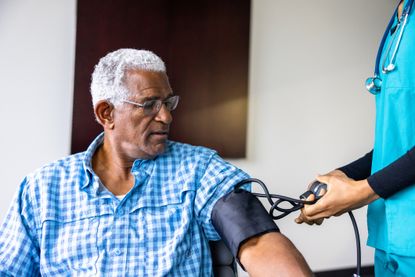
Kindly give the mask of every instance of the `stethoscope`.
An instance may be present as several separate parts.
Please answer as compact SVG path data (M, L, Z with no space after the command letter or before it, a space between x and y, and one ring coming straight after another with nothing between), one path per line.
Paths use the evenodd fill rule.
M295 211L302 209L306 205L315 204L327 191L327 184L318 181L314 181L306 192L299 196L299 199L289 197L270 193L265 183L258 179L254 178L251 178L240 181L234 188L234 193L241 192L242 188L245 184L259 184L264 193L258 193L252 192L253 195L259 198L266 198L271 207L268 214L275 220L280 219ZM351 210L348 212L353 226L356 242L357 261L356 268L356 272L352 277L360 277L361 267L361 250L359 230L354 216ZM314 200L308 202L307 197L314 194Z
M395 60L396 56L402 37L413 2L413 0L408 0L404 7L402 14L396 27L393 36L390 40L385 53L382 64L382 73L386 74L395 70L396 68ZM380 77L380 71L379 71L382 52L386 39L388 36L394 22L398 7L396 10L391 19L382 38L377 54L374 75L375 76L367 78L365 85L367 90L371 93L375 95L380 93L382 84L382 80ZM389 63L386 65L389 54L391 52L395 39L396 39L395 47L393 49L392 55L390 56Z

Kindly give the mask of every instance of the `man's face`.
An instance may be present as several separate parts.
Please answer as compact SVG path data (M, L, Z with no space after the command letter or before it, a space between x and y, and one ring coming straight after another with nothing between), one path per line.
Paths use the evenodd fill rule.
M132 159L142 158L143 159L151 158L164 152L169 130L170 123L172 122L172 117L170 111L162 104L160 111L154 114L146 114L143 108L134 105L130 103L123 103L115 108L114 119L114 139L119 151L127 158ZM128 100L137 103L142 104L147 101L157 99L164 100L173 95L166 73L137 70L128 70L125 79L125 85L129 92Z

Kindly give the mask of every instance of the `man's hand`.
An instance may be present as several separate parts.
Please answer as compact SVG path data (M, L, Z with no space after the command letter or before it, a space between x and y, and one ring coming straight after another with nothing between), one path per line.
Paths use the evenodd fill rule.
M285 236L278 232L271 232L248 240L241 245L238 256L242 264L251 277L262 276L260 277L275 276L285 276L289 277L294 276L299 277L312 276L312 272L301 254L291 242Z
M327 191L323 197L318 200L314 205L305 205L300 214L295 220L297 223L320 224L324 218L328 218L332 216L338 216L344 213L364 206L379 198L379 197L372 189L366 180L356 181L347 177L344 173L338 170L336 170L324 175L319 175L316 179L321 182L327 184ZM308 200L312 200L310 197Z

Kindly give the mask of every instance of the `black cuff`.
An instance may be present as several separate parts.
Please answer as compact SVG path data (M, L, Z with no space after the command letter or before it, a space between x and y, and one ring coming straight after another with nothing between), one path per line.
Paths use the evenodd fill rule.
M241 189L240 190L232 192L218 200L213 208L212 215L212 223L218 233L235 258L239 261L237 257L239 249L243 242L253 237L270 232L279 232L279 229L271 217L257 198L249 192Z

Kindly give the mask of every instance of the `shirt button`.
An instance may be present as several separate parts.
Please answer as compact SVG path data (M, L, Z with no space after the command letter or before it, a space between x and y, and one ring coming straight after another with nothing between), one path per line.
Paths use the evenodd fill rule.
M120 208L117 212L117 214L121 216L124 215L124 211L121 209Z
M122 251L120 249L116 249L113 251L113 255L118 256L122 254Z

